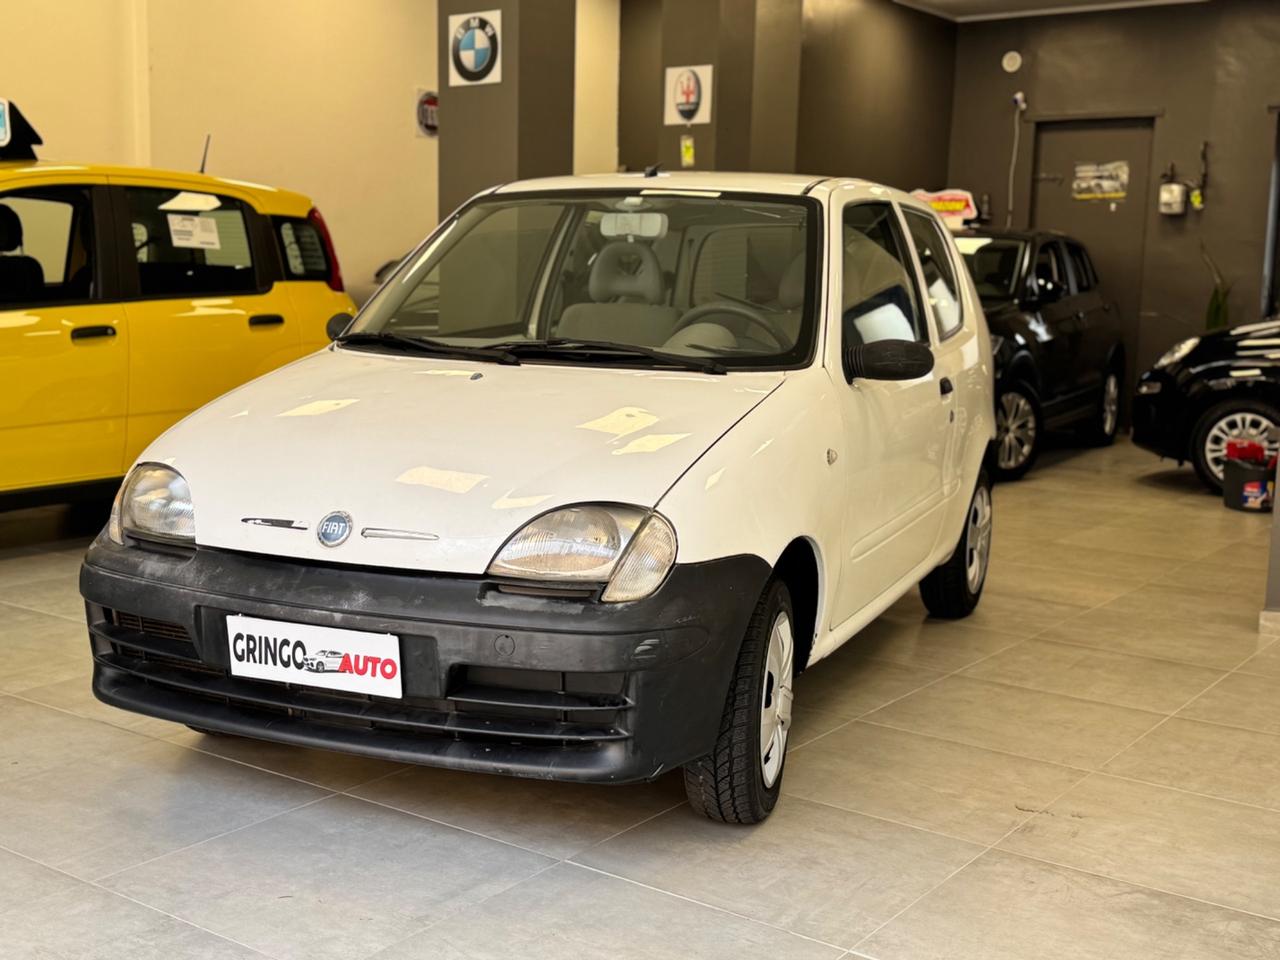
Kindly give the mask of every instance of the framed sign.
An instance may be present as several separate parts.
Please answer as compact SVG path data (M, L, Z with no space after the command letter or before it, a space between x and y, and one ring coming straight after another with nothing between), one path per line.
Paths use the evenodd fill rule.
M449 86L459 86L500 83L502 78L501 42L502 10L489 10L475 13L452 15L448 18L449 40Z
M713 66L708 64L699 66L667 67L665 74L665 92L664 125L676 125L709 124L712 118Z

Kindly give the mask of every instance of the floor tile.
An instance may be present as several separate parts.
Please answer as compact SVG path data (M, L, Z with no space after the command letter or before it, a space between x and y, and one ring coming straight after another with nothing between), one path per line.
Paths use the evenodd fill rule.
M1025 639L1084 612L1088 607L1083 605L1062 603L1014 594L984 593L977 607L963 622L968 627L1014 634ZM925 619L927 613L917 591L912 591L886 612L885 617L911 622Z
M1271 644L1245 661L1237 670L1242 673L1280 678L1280 641L1273 641Z
M1175 524L1137 528L1119 523L1111 523L1087 528L1063 537L1062 542L1078 546L1114 549L1121 543L1128 552L1151 554L1155 556L1180 558L1187 561L1199 559L1214 551L1229 546L1233 541L1233 537L1189 537Z
M34 775L77 761L83 762L100 755L109 755L146 743L146 739L136 734L98 722L84 719L38 704L0 695L0 755L0 782Z
M84 550L43 550L31 548L18 555L0 558L0 595L11 593L10 589L28 583L56 578L68 584L77 584L79 571L84 555ZM15 595L21 591L11 591Z
M404 769L405 765L351 754L308 748L241 737L204 734L184 727L177 727L175 732L166 738L168 742L314 784L332 791L343 791Z
M963 668L1012 645L1022 639L1019 635L969 626L963 622L927 619L897 620L883 617L874 621L856 635L847 646L869 657L946 673Z
M85 879L97 878L323 797L325 792L315 787L158 741L62 766L50 771L8 783L0 793L0 845Z
M852 646L858 642L856 638L836 653L813 665L794 681L795 706L825 712L847 719L855 718L930 684L942 676L939 672L917 667L871 659Z
M1158 714L962 677L952 676L867 716L873 722L1028 757L1074 766L1091 767L1105 762L1160 720Z
M7 850L0 848L0 916L24 909L37 900L81 889L83 885L73 877ZM0 942L0 950L4 944Z
M58 616L74 621L83 621L85 616L84 601L80 595L76 577L56 576L47 579L35 580L9 586L0 585L0 602L7 602L27 609Z
M566 863L558 866L403 941L377 955L377 960L610 960L668 960L679 957L700 960L738 960L763 956L780 960L841 960L844 951L747 919Z
M97 699L92 689L92 661L86 649L81 662L84 669L71 677L37 686L26 687L16 694L22 698L90 719L148 736L163 738L183 729L182 725L111 706Z
M413 766L397 774L352 790L354 795L530 849L556 859L564 859L637 824L685 800L683 780L678 771L654 783L625 786L574 784L493 776Z
M0 654L5 660L5 673L30 670L39 666L41 658L52 655L63 656L77 656L87 663L91 661L88 633L82 618L79 622L6 603L0 598Z
M1115 578L1129 582L1144 582L1158 578L1179 568L1186 561L1165 556L1124 551L1122 542L1112 549L1080 546L1059 542L1032 542L1018 549L1011 558L1011 562L1034 563L1037 567L1057 571L1067 571Z
M1155 729L1105 767L1106 772L1231 800L1262 805L1280 810L1280 736L1188 720L1174 717Z
M1162 713L1172 713L1224 675L1222 671L1049 641L1029 640L968 668L962 675Z
M336 796L134 868L105 881L108 887L283 960L359 960L526 878L555 861L458 830L349 797Z
M1225 627L1257 632L1259 606L1241 601L1237 596L1213 590L1193 589L1185 586L1149 583L1106 604L1100 609L1110 612L1143 616L1153 615L1177 619L1206 619L1216 627Z
M857 721L788 756L783 793L987 844L994 843L1085 775L1082 771Z
M981 851L979 846L788 796L764 824L748 830L728 830L682 807L577 856L576 861L831 943L851 946Z
M1179 711L1179 716L1231 725L1271 733L1280 733L1280 678L1259 676L1234 672Z
M1280 923L1113 880L992 851L953 877L859 947L860 952L880 960L1148 960L1270 960L1280 954Z
M1276 882L1280 853L1280 813L1095 773L1001 843L1000 848L1118 879L1280 919L1280 886Z
M819 738L834 730L853 721L849 718L823 711L793 706L791 731L787 749L793 750L804 744Z
M1011 594L1016 597L1037 599L1089 608L1105 603L1141 586L1145 581L1140 578L1129 578L1053 567L1038 559L1034 563L1020 562L991 567L984 589L983 603L994 594Z
M1241 609L1261 609L1264 604L1267 572L1265 565L1234 564L1213 560L1197 560L1182 566L1158 579L1165 586L1182 587L1204 591L1211 591L1234 598Z
M1037 638L1106 649L1137 655L1188 663L1229 671L1263 648L1268 641L1259 637L1256 627L1244 629L1222 626L1200 617L1178 618L1151 613L1124 612L1104 606L1087 612L1044 631Z

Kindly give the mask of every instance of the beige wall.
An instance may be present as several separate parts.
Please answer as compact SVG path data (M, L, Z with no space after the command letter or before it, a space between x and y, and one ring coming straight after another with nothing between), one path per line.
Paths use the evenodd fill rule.
M619 25L621 0L577 0L576 12L574 145L573 172L577 174L612 172L618 168Z

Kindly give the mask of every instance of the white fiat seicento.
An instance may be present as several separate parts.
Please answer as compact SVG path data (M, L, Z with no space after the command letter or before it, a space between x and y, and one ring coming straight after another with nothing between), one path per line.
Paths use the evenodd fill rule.
M638 782L682 766L691 805L714 819L752 824L768 816L780 794L795 680L918 583L933 616L964 617L980 599L991 545L991 496L984 465L993 432L991 344L977 296L948 233L930 209L908 195L862 181L774 175L660 174L555 179L506 185L470 200L409 257L355 318L335 317L330 347L227 394L175 426L147 449L124 482L109 524L89 550L81 574L100 700L211 731L473 771L590 782Z

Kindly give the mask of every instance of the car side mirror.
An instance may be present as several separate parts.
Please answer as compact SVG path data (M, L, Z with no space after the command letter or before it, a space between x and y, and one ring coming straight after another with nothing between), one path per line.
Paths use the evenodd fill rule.
M934 356L928 345L914 341L898 340L883 340L845 347L844 356L845 377L850 384L855 379L884 380L908 380L920 378L929 374L934 366Z
M334 315L327 321L326 328L327 335L331 341L335 340L344 334L354 319L351 314L345 312L341 312Z

